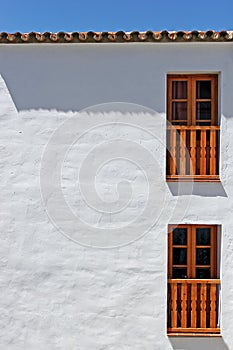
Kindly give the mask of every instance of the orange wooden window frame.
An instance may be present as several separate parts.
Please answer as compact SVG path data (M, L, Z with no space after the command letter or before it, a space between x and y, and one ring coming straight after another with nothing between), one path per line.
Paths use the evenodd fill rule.
M183 125L193 126L197 125L198 121L196 119L196 103L198 100L196 96L196 81L211 81L212 95L210 99L202 100L204 99L199 100L204 102L208 100L211 104L211 125L218 125L218 74L168 74L167 77L167 120L172 124L177 125L181 125L183 124L178 121L177 120L178 124L172 119L172 102L177 101L183 102L187 102L187 121ZM172 83L175 81L187 81L187 99L172 99Z
M196 248L201 246L196 246L196 228L211 228L211 238L210 246L204 246L210 248L210 279L214 279L217 278L217 225L169 225L168 234L168 279L172 279L173 257L172 250L173 252L173 247L180 248L176 245L173 245L172 238L173 230L176 228L187 228L187 246L180 246L181 248L187 247L187 278L192 279L196 278L196 267L199 267L196 263Z

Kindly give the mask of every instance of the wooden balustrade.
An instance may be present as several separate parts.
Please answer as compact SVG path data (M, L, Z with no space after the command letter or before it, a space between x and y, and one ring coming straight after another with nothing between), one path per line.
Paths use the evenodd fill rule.
M176 126L172 125L167 128L167 181L185 180L188 181L193 179L195 181L219 181L219 142L220 126Z
M215 334L220 333L218 318L219 318L219 305L220 283L220 279L211 279L207 280L201 279L168 279L168 333L210 333Z

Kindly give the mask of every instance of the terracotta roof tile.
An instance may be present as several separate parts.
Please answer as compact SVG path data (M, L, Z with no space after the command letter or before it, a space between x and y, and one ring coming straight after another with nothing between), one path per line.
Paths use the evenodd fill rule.
M41 33L37 32L23 33L18 32L12 33L0 32L0 44L4 44L34 43L117 43L140 42L193 42L233 42L233 31L222 31L218 32L210 30L206 31L195 31L153 31L140 32L136 31L128 32L121 31L115 32L77 32L67 33L63 32L53 33L47 32Z

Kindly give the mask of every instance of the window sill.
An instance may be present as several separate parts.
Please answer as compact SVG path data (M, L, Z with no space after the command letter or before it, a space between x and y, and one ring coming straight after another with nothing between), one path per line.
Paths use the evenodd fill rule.
M168 333L167 336L170 337L221 337L223 336L219 333L214 334L210 333Z
M182 328L178 330L180 331L175 332L175 330L172 330L168 329L168 331L167 336L172 337L221 337L220 328L208 329L203 328L193 329L188 329L186 328L182 329Z
M189 175L171 175L166 176L166 181L169 182L220 182L220 176L218 175L193 175L195 176Z

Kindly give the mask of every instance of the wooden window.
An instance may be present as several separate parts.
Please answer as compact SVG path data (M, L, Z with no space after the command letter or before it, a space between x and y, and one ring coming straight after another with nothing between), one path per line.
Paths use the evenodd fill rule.
M218 125L218 96L217 92L218 86L218 75L208 75L205 74L201 75L167 75L167 118L170 123L174 125L185 125L193 126L197 125L201 126L214 125Z
M189 75L167 75L167 118L168 122L167 129L167 168L166 173L167 177L167 181L219 181L219 134L220 128L218 125L218 75L214 74L202 74L196 75L193 74Z
M168 278L177 278L181 279L186 278L195 278L200 279L217 278L217 239L216 226L198 225L184 225L172 226L169 226L169 236L168 245L169 249L168 272Z
M215 334L220 334L219 321L219 303L220 281L217 277L217 226L211 225L169 225L168 242L168 314L168 334Z

